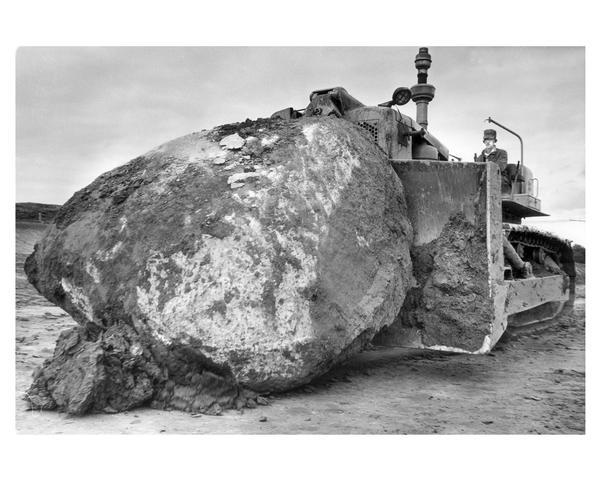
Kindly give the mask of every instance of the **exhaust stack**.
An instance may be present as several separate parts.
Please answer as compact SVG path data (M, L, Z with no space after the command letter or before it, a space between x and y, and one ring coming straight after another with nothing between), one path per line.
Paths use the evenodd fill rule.
M427 129L428 123L428 104L433 100L435 93L435 87L427 83L428 71L432 63L431 58L428 52L428 48L424 47L419 49L419 53L415 58L415 66L418 72L417 76L418 84L411 87L412 99L416 104L417 110L416 121L425 129Z

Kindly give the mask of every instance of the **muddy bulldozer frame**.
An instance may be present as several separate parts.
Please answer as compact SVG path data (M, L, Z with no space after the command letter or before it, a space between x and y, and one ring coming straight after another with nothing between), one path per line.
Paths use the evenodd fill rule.
M353 123L388 155L392 168L402 181L414 237L410 250L417 284L409 292L396 321L377 335L374 342L382 345L403 346L472 353L488 353L506 330L542 324L557 316L565 305L572 304L574 298L575 270L571 245L569 241L521 224L523 218L544 215L536 192L537 182L531 171L523 165L522 150L520 163L509 165L510 191L501 191L501 173L497 164L454 161L447 147L428 131L428 105L434 97L435 89L427 80L431 59L427 48L421 48L415 60L418 82L413 88L396 88L390 101L374 106L366 106L339 87L314 91L309 95L310 104L303 110L287 108L271 115L287 121L307 116L335 116ZM411 99L417 104L416 122L393 107L407 103ZM512 133L509 129L489 117L490 122Z

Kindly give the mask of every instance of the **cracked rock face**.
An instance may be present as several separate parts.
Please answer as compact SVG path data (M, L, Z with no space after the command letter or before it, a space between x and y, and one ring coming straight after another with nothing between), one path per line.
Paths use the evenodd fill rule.
M212 373L235 385L258 391L282 390L306 383L367 343L377 331L394 320L413 281L409 247L412 237L401 183L382 152L354 125L339 119L305 119L295 122L263 120L225 126L175 139L97 178L92 184L76 193L61 209L55 221L26 263L28 278L44 296L66 310L87 330L98 333L123 324L138 335L143 348L155 353L161 372L145 383L142 397L164 398L164 391L186 391L186 384L170 366L169 355L195 359L188 375ZM94 343L95 356L105 342Z

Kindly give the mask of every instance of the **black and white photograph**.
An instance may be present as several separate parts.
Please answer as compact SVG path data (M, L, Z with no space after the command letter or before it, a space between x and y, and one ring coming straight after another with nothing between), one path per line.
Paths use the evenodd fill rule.
M262 437L288 447L293 437L336 444L335 438L394 442L398 449L418 436L424 451L436 442L510 440L589 438L590 385L586 375L586 248L591 237L586 228L586 89L590 50L584 41L499 41L443 42L424 34L376 44L357 34L355 41L234 41L195 42L147 41L18 41L13 50L14 158L13 195L9 203L14 228L9 261L15 265L10 341L13 357L12 430L19 439L98 438L190 439L231 438L238 446ZM427 22L415 4L398 21ZM313 28L325 28L329 20L315 10Z
M189 433L336 433L340 434L557 433L579 434L585 431L584 307L585 303L584 104L584 48L537 47L153 48L30 48L17 51L17 402L17 427L24 432ZM67 425L66 414L78 419Z

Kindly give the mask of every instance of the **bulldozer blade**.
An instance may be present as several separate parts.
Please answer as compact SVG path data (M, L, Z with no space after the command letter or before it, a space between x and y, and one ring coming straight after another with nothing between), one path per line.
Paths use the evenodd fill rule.
M402 181L414 234L411 256L416 284L408 293L402 309L393 323L379 332L372 342L377 345L413 347L467 353L488 353L505 331L511 319L530 322L537 317L557 313L568 296L568 280L566 289L563 275L521 280L504 280L503 236L499 169L494 163L469 163L434 161L408 161L392 160L392 165Z

